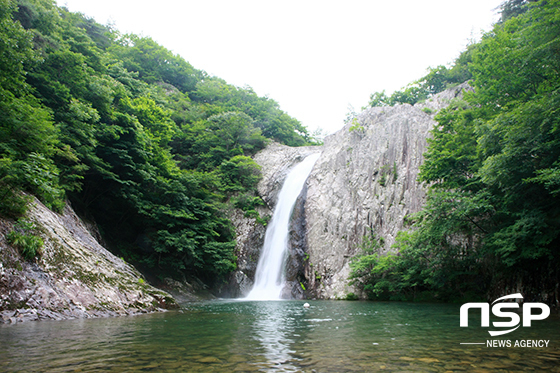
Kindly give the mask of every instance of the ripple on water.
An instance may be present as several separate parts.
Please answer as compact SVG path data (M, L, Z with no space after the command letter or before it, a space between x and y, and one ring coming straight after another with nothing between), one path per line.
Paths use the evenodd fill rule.
M486 341L485 329L458 327L458 306L449 305L320 301L310 301L311 307L304 310L300 301L252 302L216 301L188 305L183 311L121 318L32 323L0 327L0 372L22 372L37 371L60 372L78 371L91 372L151 371L164 372L255 372L259 371L292 372L359 372L390 371L394 372L497 371L560 371L560 319L554 315L511 338L551 339L550 348L491 348L459 345L460 341Z

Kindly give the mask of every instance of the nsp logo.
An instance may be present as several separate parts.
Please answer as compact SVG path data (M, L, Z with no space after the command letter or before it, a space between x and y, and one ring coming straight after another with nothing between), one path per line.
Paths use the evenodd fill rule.
M516 302L496 303L500 301L511 299L523 299L523 296L519 293L504 296L497 299L492 303L492 313L496 316L502 318L509 318L511 321L495 321L492 323L494 327L513 327L513 329L497 331L489 331L490 336L497 336L507 334L519 328L521 320L519 314L515 312L506 312L502 309L518 309L520 304ZM541 303L523 303L522 310L523 327L531 327L531 320L545 320L550 314L550 309L548 305ZM481 311L481 327L490 327L490 303L464 303L460 309L460 327L468 327L468 310L472 308L479 308ZM532 309L539 309L542 311L537 314L532 313Z

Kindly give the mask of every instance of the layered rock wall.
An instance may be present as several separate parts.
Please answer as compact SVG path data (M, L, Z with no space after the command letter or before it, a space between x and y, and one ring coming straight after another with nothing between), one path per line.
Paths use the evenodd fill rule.
M44 243L39 256L30 261L23 260L22 256L7 240L8 233L14 229L14 221L0 220L0 321L5 323L46 319L62 319L125 315L130 315L156 311L177 306L175 300L167 293L148 285L137 270L123 260L108 252L92 235L85 225L67 205L62 215L51 211L35 199L26 218L36 226L34 233L42 238Z
M350 271L349 262L360 250L365 235L373 235L378 239L382 239L384 253L392 249L397 234L403 227L404 219L407 215L420 211L425 201L426 189L417 179L430 131L436 123L434 119L435 113L470 87L465 84L439 94L427 102L413 106L406 104L389 107L379 107L367 109L341 130L325 139L323 152L309 178L305 210L307 226L307 252L309 256L306 266L306 276L311 297L331 299L344 297L351 292L357 292L347 284Z

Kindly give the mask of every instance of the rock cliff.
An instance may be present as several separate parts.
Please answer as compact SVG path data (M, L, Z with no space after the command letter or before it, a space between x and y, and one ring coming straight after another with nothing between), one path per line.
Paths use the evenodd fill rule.
M372 234L383 240L383 251L390 251L398 232L402 229L405 216L420 211L425 201L426 189L417 179L430 131L436 123L434 119L435 113L470 87L465 84L441 93L425 103L413 105L406 104L389 107L368 108L341 130L325 139L323 152L309 178L306 202L304 207L307 225L307 252L309 256L305 268L310 296L329 299L345 297L348 293L357 291L348 286L349 262L359 251L364 236Z
M322 151L298 203L292 220L290 250L291 256L288 262L288 287L295 298L303 296L299 282L306 284L306 296L327 299L341 298L357 290L348 286L349 262L359 251L364 236L372 234L383 239L383 251L390 251L399 230L403 229L404 217L420 210L425 200L425 187L416 180L427 144L428 133L436 123L434 119L435 113L470 87L465 84L441 93L421 104L371 108L364 111L341 130L327 137L322 148L292 148L274 143L255 156L255 161L262 166L263 179L259 185L259 192L270 208L274 207L277 192L282 184L288 169L296 162L311 152Z
M7 220L0 220L0 323L5 323L46 319L65 319L138 314L176 307L176 303L170 295L147 284L139 272L130 265L107 251L94 237L69 206L65 208L63 214L56 214L35 199L26 218L35 225L34 234L40 236L44 243L39 256L30 261L25 261L20 254L7 240L8 233L14 230L14 222Z

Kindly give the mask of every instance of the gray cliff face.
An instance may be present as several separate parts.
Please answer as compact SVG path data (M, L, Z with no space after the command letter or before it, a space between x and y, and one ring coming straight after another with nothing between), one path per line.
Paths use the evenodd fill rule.
M287 273L288 277L287 289L296 299L304 296L328 299L342 298L351 292L358 292L347 284L350 272L349 261L359 252L364 236L373 234L384 241L383 252L390 251L407 215L420 211L425 201L426 189L416 180L430 131L436 123L434 119L435 113L470 87L465 84L441 93L424 103L413 106L406 104L393 107L371 108L363 112L352 122L336 133L327 137L322 148L292 148L274 143L255 156L255 161L262 166L263 179L259 185L259 192L270 208L274 208L277 194L290 167L311 152L322 151L322 155L315 165L293 214ZM300 286L300 282L306 284L305 292Z
M84 224L68 205L61 215L51 211L35 199L27 216L27 220L34 222L37 228L37 232L44 242L40 256L33 261L24 261L18 252L7 242L6 234L13 229L12 221L0 220L0 323L5 323L46 319L63 319L126 315L130 315L156 311L176 306L174 299L167 293L145 283L138 271L130 265L107 251L90 233Z
M347 286L350 269L348 264L351 258L359 252L359 246L364 236L370 234L383 238L385 243L384 250L388 250L394 242L397 233L403 226L403 220L406 215L419 211L424 202L425 190L416 180L426 145L426 139L434 123L431 116L410 105L400 105L393 107L369 109L359 115L357 129L351 130L352 124L348 124L340 131L326 139L323 153L310 177L307 201L305 207L308 225L308 246L309 262L307 276L314 296L321 298L343 297L354 290Z
M446 106L465 89L469 89L468 85L462 85L437 95L426 103L413 106L407 104L391 107L371 108L361 113L353 123L349 123L340 131L326 138L323 152L309 178L305 210L307 225L307 250L309 258L305 268L311 297L332 299L345 297L349 292L358 292L347 284L350 272L349 261L361 250L359 246L365 235L373 235L384 240L383 252L391 251L397 234L403 227L404 218L410 214L420 211L425 201L426 189L417 179L430 131L436 123L433 118L436 111Z

